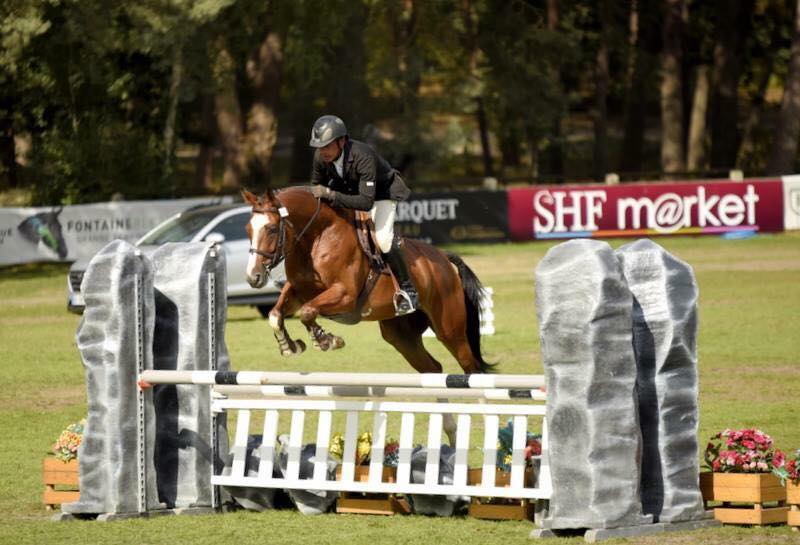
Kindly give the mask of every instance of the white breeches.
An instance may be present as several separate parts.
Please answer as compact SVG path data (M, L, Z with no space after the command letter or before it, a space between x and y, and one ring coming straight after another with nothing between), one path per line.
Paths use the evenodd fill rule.
M370 212L371 217L375 226L376 238L378 244L381 252L386 253L390 251L394 234L393 229L396 212L396 202L391 200L374 201L374 205Z

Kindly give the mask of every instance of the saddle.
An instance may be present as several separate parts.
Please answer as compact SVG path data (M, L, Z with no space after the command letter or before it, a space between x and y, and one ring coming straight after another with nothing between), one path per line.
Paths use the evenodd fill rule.
M359 244L369 263L369 272L356 301L354 312L331 317L337 322L349 324L355 324L361 320L363 307L382 274L388 275L396 282L387 264L382 258L380 249L374 236L374 225L368 211L355 210L353 222Z

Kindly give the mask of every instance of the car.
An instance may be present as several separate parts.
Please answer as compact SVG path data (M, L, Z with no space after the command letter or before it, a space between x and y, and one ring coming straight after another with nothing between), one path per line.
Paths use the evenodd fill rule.
M229 305L248 305L256 307L263 317L267 317L269 311L277 301L281 289L285 282L285 274L282 262L271 273L269 282L261 289L254 289L248 283L246 277L246 266L248 262L250 243L245 230L253 208L239 204L194 207L173 216L155 227L136 242L137 246L147 250L168 242L186 242L211 241L219 243L226 256L227 282L227 300ZM83 312L85 304L80 288L84 273L91 258L84 258L73 263L69 270L67 282L67 309L71 312L79 314Z

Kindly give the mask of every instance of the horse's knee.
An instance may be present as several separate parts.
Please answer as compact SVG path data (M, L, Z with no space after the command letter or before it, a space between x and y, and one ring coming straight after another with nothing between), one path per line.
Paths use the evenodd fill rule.
M271 328L276 331L280 331L283 327L283 318L281 313L273 309L269 314L268 318L268 322Z
M318 314L316 309L305 304L299 311L299 316L300 320L303 324L307 325L315 320Z

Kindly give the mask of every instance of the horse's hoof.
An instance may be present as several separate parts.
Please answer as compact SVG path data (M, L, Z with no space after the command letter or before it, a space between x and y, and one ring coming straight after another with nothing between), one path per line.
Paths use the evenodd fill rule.
M306 349L306 345L303 340L298 339L294 341L296 346L295 354L302 354Z
M330 348L330 349L334 350L339 349L345 346L345 342L343 338L336 336L332 336L332 344Z

